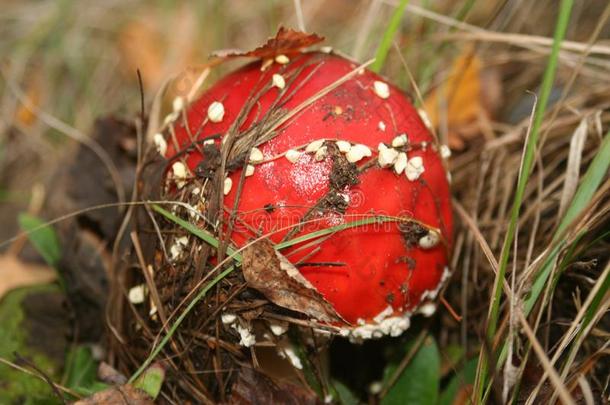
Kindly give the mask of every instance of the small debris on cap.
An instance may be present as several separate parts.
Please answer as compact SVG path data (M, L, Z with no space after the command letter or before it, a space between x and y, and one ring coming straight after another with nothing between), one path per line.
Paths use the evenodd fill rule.
M211 145L215 143L214 139L206 139L203 143L203 145Z
M155 145L157 151L161 156L165 157L165 156L167 149L167 143L164 136L160 133L156 133L153 137L153 141Z
M146 287L144 284L140 284L129 289L128 296L129 301L133 304L140 304L144 302L146 294Z
M255 167L252 165L248 164L246 167L245 174L246 177L249 177L253 175L255 170Z
M406 177L411 181L416 181L425 170L422 157L417 156L408 160L405 170Z
M300 157L301 156L301 152L298 151L293 149L289 149L285 154L286 159L292 163L296 163Z
M341 153L348 153L352 146L350 142L342 140L339 140L335 142L338 148Z
M279 64L285 64L289 63L290 59L285 55L284 54L280 54L275 57L275 62Z
M259 163L263 161L264 160L264 156L261 150L256 147L253 147L250 152L249 162L254 163Z
M346 157L349 162L353 163L357 162L365 157L369 157L372 156L372 152L368 146L361 144L356 144L350 148L349 152L347 152Z
M383 121L379 121L378 126L378 127L381 131L385 131L386 129L386 125Z
M223 193L224 195L228 195L230 192L232 188L233 183L231 178L227 177L226 177L224 181L223 189Z
M407 135L405 134L401 134L392 139L392 147L401 147L407 144L408 140Z
M442 158L446 159L450 157L451 156L451 152L450 148L446 145L441 145L440 148L440 153Z
M328 53L328 54L332 52L333 50L334 49L330 46L324 46L320 48L320 51L324 53Z
M424 249L431 249L435 247L439 243L440 239L439 234L433 230L429 230L427 234L419 239L418 243L421 248Z
M380 143L378 147L378 161L380 166L384 168L393 165L396 161L398 157L399 153L398 151L392 148L388 148L384 143Z
M285 85L285 80L283 76L279 74L273 74L272 79L272 85L280 89L284 89Z
M323 145L325 141L324 139L321 139L313 141L312 142L308 144L305 150L305 152L310 153L314 153L323 146Z
M407 165L407 158L406 153L402 152L398 156L395 163L394 164L394 169L396 173L400 175L405 169Z
M387 83L380 81L374 81L373 85L373 89L376 95L381 98L383 99L387 99L389 97L390 93L389 87Z
M221 102L215 101L210 104L210 105L207 112L208 117L211 122L218 123L222 121L224 117L225 111L224 106Z
M325 159L328 153L327 146L323 146L317 150L315 154L315 160L317 161L321 161Z

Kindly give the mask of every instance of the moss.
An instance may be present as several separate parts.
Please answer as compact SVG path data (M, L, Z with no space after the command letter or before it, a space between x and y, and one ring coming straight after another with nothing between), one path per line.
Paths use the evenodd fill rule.
M51 285L44 285L19 289L9 292L0 302L0 357L10 360L14 360L14 351L28 359L55 381L60 380L60 367L47 357L27 344L27 330L24 324L24 312L22 306L23 300L30 294L45 292L55 292L59 291L58 287ZM55 404L59 403L48 384L38 378L12 368L4 364L0 364L0 404Z

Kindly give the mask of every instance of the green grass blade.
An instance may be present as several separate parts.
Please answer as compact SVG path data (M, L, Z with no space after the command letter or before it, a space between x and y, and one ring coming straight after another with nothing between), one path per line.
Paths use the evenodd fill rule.
M410 0L401 0L400 4L398 5L393 14L376 52L375 60L370 69L377 73L383 68L386 59L397 31L399 28L406 7Z
M219 241L213 235L189 222L180 218L168 211L155 204L152 205L153 210L162 215L169 220L175 223L215 248L219 248ZM233 248L229 246L227 249L227 253L241 263L241 255Z
M490 343L493 339L497 328L502 290L511 247L514 239L520 211L526 186L531 172L538 143L539 133L554 82L559 56L560 47L566 33L573 5L573 0L561 0L550 57L544 73L539 100L535 108L533 120L522 161L520 174L511 211L510 220L499 262L499 266L494 285L487 326L486 337ZM485 351L481 351L477 375L477 388L475 396L480 404L482 402L483 390L487 376L488 361Z

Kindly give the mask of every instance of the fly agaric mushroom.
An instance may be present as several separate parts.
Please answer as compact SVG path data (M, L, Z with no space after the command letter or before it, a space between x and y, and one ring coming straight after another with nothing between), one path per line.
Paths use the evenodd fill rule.
M254 62L224 77L187 108L186 118L175 123L173 142L168 141L167 154L171 162L184 161L193 175L204 175L211 158L204 148L215 148L214 159L219 160L219 148L234 148L249 134L250 142L235 164L228 162L223 187L224 206L230 211L237 200L236 224L229 235L233 243L241 247L251 238L267 234L274 243L371 216L392 217L398 220L346 228L319 239L314 243L307 241L283 250L284 254L350 326L342 328L343 334L358 339L400 334L409 327L410 316L418 311L428 316L435 311L433 301L449 275L447 264L452 225L449 185L440 147L404 93L378 75L334 54L308 52ZM238 191L242 170L246 170L239 196ZM234 133L231 142L225 142L228 132ZM182 185L184 177L174 180Z

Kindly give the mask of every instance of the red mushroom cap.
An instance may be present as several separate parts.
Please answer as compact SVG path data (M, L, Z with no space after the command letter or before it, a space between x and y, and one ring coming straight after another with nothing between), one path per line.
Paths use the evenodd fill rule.
M263 162L257 151L250 156L255 170L245 179L238 203L238 223L230 238L240 246L255 235L252 228L268 234L273 242L281 242L290 230L286 227L297 224L304 219L315 219L289 236L294 237L374 215L410 218L410 221L392 222L355 227L337 232L312 245L306 242L281 251L352 326L352 337L375 337L385 334L399 335L409 324L409 315L435 297L449 274L447 264L452 231L452 218L448 177L438 145L417 112L403 92L369 70L354 71L359 66L337 55L313 52L296 55L287 63L274 63L262 71L260 61L252 63L222 78L187 109L189 132L180 123L175 126L175 138L181 149L192 145L193 136L202 139L217 134L225 135L248 100L264 89L239 130L251 128L275 105L286 113L352 72L353 76L312 103L278 128L276 136L256 147L262 152ZM224 197L225 207L232 209L236 197L241 168L229 173L233 186ZM204 156L193 149L183 160L194 174ZM168 156L174 156L176 152L169 141Z

